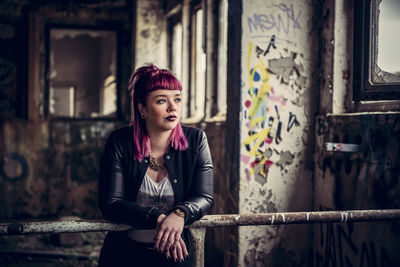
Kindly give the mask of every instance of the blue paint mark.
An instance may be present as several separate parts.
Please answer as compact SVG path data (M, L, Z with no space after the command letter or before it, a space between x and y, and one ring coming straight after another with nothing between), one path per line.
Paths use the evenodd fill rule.
M278 120L280 120L280 117L277 105L275 105L275 109L278 116Z
M260 74L256 71L254 74L253 79L253 81L257 81L256 82L261 80L261 78ZM253 70L253 67L250 71L250 74L253 75L254 68Z

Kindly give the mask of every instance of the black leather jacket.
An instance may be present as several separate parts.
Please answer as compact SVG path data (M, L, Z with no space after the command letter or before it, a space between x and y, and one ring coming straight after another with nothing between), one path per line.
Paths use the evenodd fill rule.
M155 228L157 219L161 215L161 211L154 207L141 207L134 202L149 164L149 157L140 162L133 159L133 127L125 127L111 133L107 141L101 161L99 180L99 206L104 216L109 220L132 224L138 227L149 228ZM179 207L185 212L185 225L193 223L209 212L213 203L213 169L211 157L205 133L200 129L182 126L183 130L188 142L188 148L184 151L177 151L171 147L164 157L175 196L175 209Z

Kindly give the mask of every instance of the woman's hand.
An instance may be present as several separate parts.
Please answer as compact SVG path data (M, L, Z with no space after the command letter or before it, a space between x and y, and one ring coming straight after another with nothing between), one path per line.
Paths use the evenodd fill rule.
M167 216L163 214L158 217L157 222L157 234L155 240L155 249L161 252L165 252L169 251L172 245L178 246L182 242L178 241L181 239L181 234L183 230L184 224L184 218L181 217L172 212ZM185 248L186 250L186 245Z
M181 237L180 237L177 243L176 241L175 244L171 246L171 248L165 252L165 257L166 255L167 259L171 258L171 254L173 259L176 262L183 262L186 257L188 257L188 252L185 243Z

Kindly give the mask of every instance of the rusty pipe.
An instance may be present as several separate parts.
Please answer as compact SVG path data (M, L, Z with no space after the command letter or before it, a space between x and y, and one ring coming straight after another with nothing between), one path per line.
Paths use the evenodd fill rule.
M387 209L385 210L358 210L336 211L295 212L268 213L252 214L230 214L208 215L187 227L192 228L224 227L231 226L266 225L295 224L326 223L354 221L375 221L400 220L400 209ZM5 235L39 234L56 233L88 232L105 231L123 231L134 228L132 226L124 224L119 224L104 220L64 219L58 220L35 221L7 222L0 223L0 236Z

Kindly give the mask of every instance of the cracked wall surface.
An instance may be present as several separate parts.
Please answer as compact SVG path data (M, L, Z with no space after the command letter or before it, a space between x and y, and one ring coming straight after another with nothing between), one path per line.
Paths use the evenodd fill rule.
M313 84L314 55L310 44L315 36L310 28L311 14L311 0L301 3L293 1L243 1L242 27L243 25L242 48L241 135L239 209L240 213L257 213L291 211L304 211L312 209L312 171L307 167L312 157L307 153L312 143L312 110L315 103L312 96ZM298 242L305 244L311 241L311 226L289 226L242 227L239 230L239 266L275 266L308 264L311 245L298 246Z

